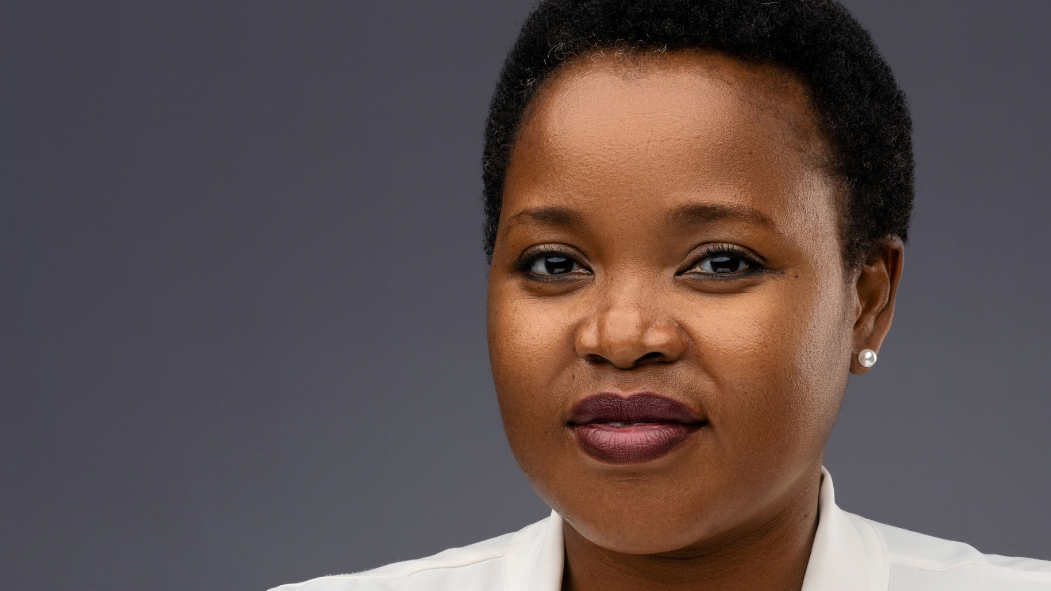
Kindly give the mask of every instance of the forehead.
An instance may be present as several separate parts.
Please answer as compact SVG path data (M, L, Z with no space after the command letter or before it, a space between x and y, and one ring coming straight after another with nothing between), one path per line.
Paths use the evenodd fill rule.
M713 50L686 50L670 52L629 53L602 50L571 59L558 68L543 84L531 102L524 118L522 128L539 113L552 114L550 109L574 105L564 99L615 91L617 96L606 97L612 99L631 99L629 91L635 90L636 99L647 99L650 107L656 109L678 106L692 111L699 105L695 102L688 104L681 102L685 94L692 93L697 98L722 102L731 99L740 108L762 115L773 116L799 136L796 140L809 142L820 141L806 85L795 75L775 65L749 63ZM587 107L616 106L616 101L590 103ZM651 94L646 90L659 90Z
M578 58L567 64L542 86L526 114L512 155L505 186L504 214L553 199L585 205L677 206L688 200L729 201L729 205L751 207L777 219L825 204L807 203L805 186L829 185L823 166L824 145L804 86L793 76L773 67L749 65L718 53L694 51L623 58L599 53Z

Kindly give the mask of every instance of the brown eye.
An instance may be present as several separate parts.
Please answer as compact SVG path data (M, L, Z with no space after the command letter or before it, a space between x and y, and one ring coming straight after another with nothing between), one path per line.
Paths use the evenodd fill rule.
M579 270L579 265L571 259L561 256L553 255L551 256L542 256L534 259L529 269L532 274L545 276L567 274Z
M739 273L750 269L751 265L744 259L740 257L728 254L717 254L703 258L697 265L702 273L719 274L726 274Z
M734 280L749 277L761 272L765 269L764 259L747 248L730 243L704 245L691 254L692 264L681 274L699 280L723 279Z

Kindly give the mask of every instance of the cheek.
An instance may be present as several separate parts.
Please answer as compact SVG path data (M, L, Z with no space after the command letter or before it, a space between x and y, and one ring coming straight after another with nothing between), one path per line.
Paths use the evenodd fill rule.
M533 445L524 440L538 436L554 427L574 376L567 367L574 359L572 318L556 304L507 292L514 288L499 286L491 288L487 317L490 359L496 389L506 432L513 450L521 462L520 451Z
M794 277L780 279L754 292L720 300L695 304L689 328L695 345L696 362L711 379L718 394L705 402L712 421L745 449L776 448L772 456L781 456L822 444L837 413L847 371L838 367L846 334L841 302L843 292L836 290L833 280L824 285Z
M490 354L494 376L499 390L503 385L516 390L518 385L544 381L557 371L567 354L572 352L572 328L566 315L554 305L542 303L535 298L521 297L503 297L499 290L490 299L488 314L488 331Z

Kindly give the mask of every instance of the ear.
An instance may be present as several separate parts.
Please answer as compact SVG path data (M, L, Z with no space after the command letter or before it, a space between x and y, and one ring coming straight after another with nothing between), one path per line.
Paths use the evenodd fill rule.
M855 302L854 347L852 351L851 372L858 375L866 373L870 368L865 368L858 361L857 356L863 349L871 349L877 353L891 326L896 298L896 294L904 263L904 246L901 239L895 236L886 239L880 248L859 270L854 284Z

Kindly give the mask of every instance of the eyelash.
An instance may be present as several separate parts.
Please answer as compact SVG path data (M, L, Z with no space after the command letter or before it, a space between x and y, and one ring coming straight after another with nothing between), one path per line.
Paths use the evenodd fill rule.
M729 243L707 245L704 249L685 270L681 271L677 275L691 275L695 278L702 277L706 279L725 280L739 279L763 272L765 268L755 255L743 248ZM582 269L590 273L590 269L580 262L579 258L573 251L550 246L541 246L525 250L515 263L517 270L534 280L541 281L552 281L563 280L569 277L535 274L530 270L539 258L554 256L566 258ZM728 256L742 260L749 267L742 271L727 273L714 273L708 272L690 273L693 269L697 267L706 259L717 256ZM580 276L576 274L566 274L570 276Z
M536 261L541 258L557 256L565 258L577 265L580 268L590 273L590 269L580 262L579 257L576 253L569 249L565 249L549 246L541 246L525 250L515 263L517 270L533 280L540 281L554 281L563 280L567 278L560 275L540 275L532 273L530 270ZM580 277L576 274L565 274L571 277Z
M703 250L684 271L678 274L683 275L687 274L704 277L705 279L728 280L738 279L760 273L766 269L754 254L739 246L727 243L706 245ZM746 270L729 273L712 273L708 272L690 273L706 259L718 256L727 256L739 259L745 262L748 266Z

